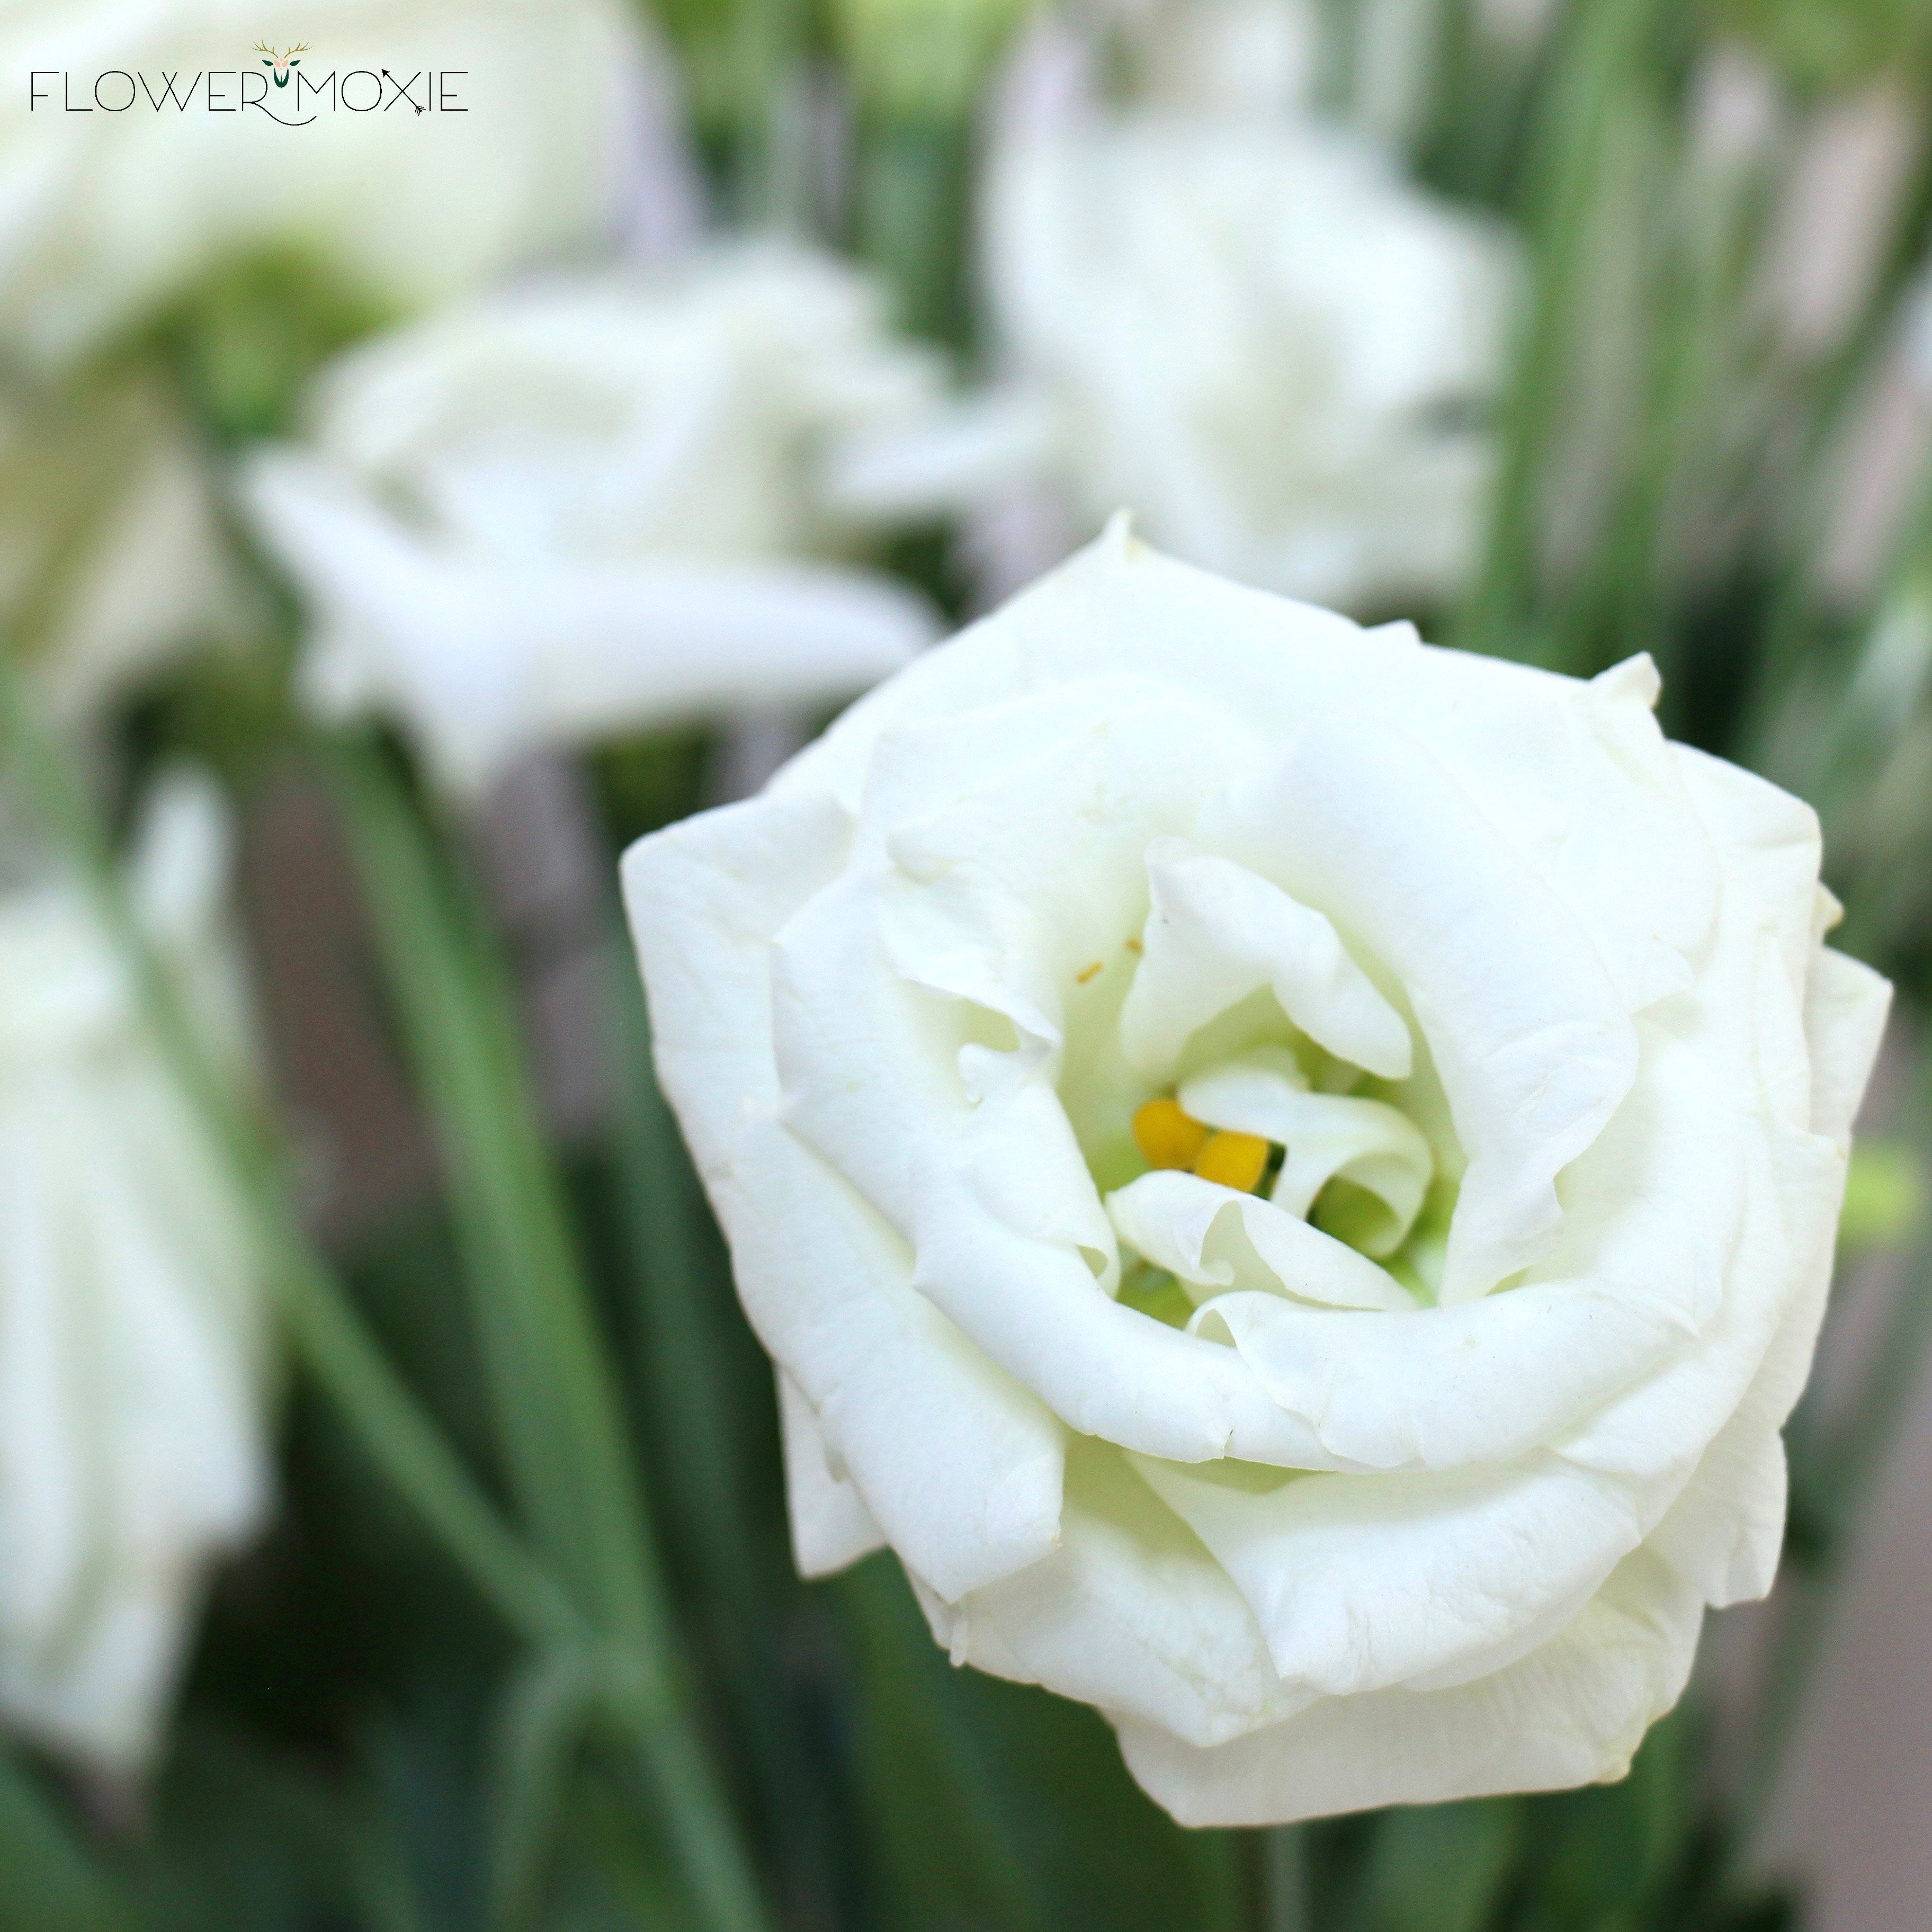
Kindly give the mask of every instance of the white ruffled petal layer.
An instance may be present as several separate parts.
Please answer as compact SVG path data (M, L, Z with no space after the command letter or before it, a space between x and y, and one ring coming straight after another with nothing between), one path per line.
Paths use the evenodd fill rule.
M1586 685L1444 652L1230 586L1150 556L1118 534L858 706L752 805L660 834L631 857L627 876L673 1093L733 1242L747 1308L784 1370L796 1536L809 1569L888 1540L955 1658L1090 1701L1115 1718L1135 1774L1189 1822L1240 1823L1612 1776L1682 1686L1702 1609L1767 1586L1783 1520L1782 1424L1803 1380L1822 1307L1850 1124L1884 1018L1884 984L1820 944L1816 823L1772 787L1664 742L1642 660ZM1144 1164L1128 1128L1140 1103L1173 1088L1195 1119L1286 1148L1270 1200ZM1306 1220L1338 1178L1378 1199L1391 1271ZM1185 1332L1117 1300L1125 1251L1172 1274L1198 1305Z

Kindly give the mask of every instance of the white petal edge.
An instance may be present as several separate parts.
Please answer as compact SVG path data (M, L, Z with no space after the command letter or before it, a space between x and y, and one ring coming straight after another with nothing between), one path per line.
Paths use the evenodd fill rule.
M1120 1239L1156 1267L1168 1270L1192 1288L1271 1288L1328 1306L1360 1310L1412 1308L1413 1300L1385 1270L1346 1245L1267 1202L1186 1172L1156 1170L1107 1196L1106 1210Z
M1649 1725L1676 1703L1688 1675L1703 1611L1695 1592L1646 1550L1626 1558L1604 1588L1564 1629L1532 1654L1492 1676L1454 1689L1421 1692L1398 1689L1319 1702L1283 1723L1204 1751L1143 1721L1116 1720L1126 1766L1144 1790L1181 1823L1192 1826L1258 1826L1401 1803L1432 1803L1498 1793L1566 1788L1622 1776Z

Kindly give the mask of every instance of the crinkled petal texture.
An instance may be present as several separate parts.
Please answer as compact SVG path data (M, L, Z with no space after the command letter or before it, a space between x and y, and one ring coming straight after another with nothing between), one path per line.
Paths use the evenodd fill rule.
M253 1532L266 1510L270 1486L263 1403L265 1312L258 1268L232 1184L140 1025L134 986L80 895L56 881L0 901L0 1716L94 1767L122 1776L140 1772L154 1754L208 1562ZM186 777L168 780L152 803L133 882L148 926L212 1047L238 1073L248 1036L238 962L224 932L226 835L212 790Z
M728 1234L748 1314L780 1368L797 1556L815 1574L890 1544L952 1658L1094 1703L1115 1723L1136 1777L1184 1822L1229 1825L1614 1778L1684 1683L1702 1612L1768 1587L1784 1520L1782 1424L1804 1378L1825 1294L1851 1125L1886 1012L1885 982L1824 946L1816 826L1808 809L1757 779L1663 740L1646 660L1585 683L1447 651L1220 581L1147 551L1119 526L1058 573L874 692L753 799L643 841L626 866L663 1074ZM1194 1136L1178 1155L1138 1126L1152 1101Z

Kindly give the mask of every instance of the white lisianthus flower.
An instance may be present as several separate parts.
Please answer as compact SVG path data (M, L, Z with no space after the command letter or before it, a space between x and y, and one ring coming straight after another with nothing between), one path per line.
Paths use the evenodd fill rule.
M1762 1594L1778 1562L1786 1497L1780 1430L1804 1378L1826 1293L1852 1118L1876 1049L1889 989L1819 940L1831 917L1810 811L1751 775L1662 739L1646 658L1586 683L1422 645L1406 625L1372 630L1164 560L1114 531L1046 581L873 693L754 797L646 838L626 863L663 1076L727 1233L747 1312L780 1370L796 1554L813 1575L890 1543L952 1658L1096 1705L1143 1786L1184 1822L1228 1826L1613 1778L1683 1686L1705 1606Z
M1037 397L1043 466L1078 528L1090 532L1121 502L1133 502L1152 539L1188 560L1263 587L1354 609L1448 594L1467 578L1480 538L1493 452L1491 430L1519 278L1516 244L1497 223L1434 200L1402 179L1390 158L1360 138L1306 119L1088 114L1009 140L990 174L985 249L988 292L1006 373Z
M80 719L182 646L234 629L239 613L238 586L219 530L206 467L181 410L152 371L124 368L102 371L74 384L0 383L0 620L46 706L64 721Z
M266 251L306 260L346 293L385 310L412 310L488 281L520 260L587 238L613 210L635 84L637 38L617 0L0 0L0 69L8 78L0 120L0 333L39 359L65 361L176 300L226 260ZM343 104L342 76L359 74Z
M834 480L843 450L934 406L941 368L926 352L890 338L871 286L831 260L778 246L745 246L702 255L664 276L554 284L446 313L350 352L321 380L306 445L263 454L244 481L258 528L310 604L308 688L326 713L382 710L406 722L449 783L473 788L536 745L588 740L723 708L842 699L896 668L934 634L927 607L890 580L846 563L868 526L842 507Z
M270 1486L263 1410L265 1324L260 1274L230 1179L142 1024L130 974L75 886L44 878L0 897L0 1718L105 1772L134 1775L152 1759L209 1561L250 1536L265 1516ZM246 1049L245 1003L225 922L226 829L212 788L183 773L165 781L150 802L131 881L141 913L211 1045L240 1072Z

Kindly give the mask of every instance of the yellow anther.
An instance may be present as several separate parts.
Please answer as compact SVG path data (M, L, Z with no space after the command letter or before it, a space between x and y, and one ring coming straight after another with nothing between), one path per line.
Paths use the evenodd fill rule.
M1102 970L1104 962L1095 961L1076 975L1076 983L1084 986Z
M1244 1192L1251 1192L1262 1178L1268 1160L1269 1143L1262 1137L1237 1131L1214 1133L1192 1161L1192 1171L1198 1177Z
M1186 1113L1172 1097L1150 1100L1136 1111L1132 1120L1133 1136L1144 1158L1156 1168L1184 1169L1190 1168L1209 1143L1212 1130Z

